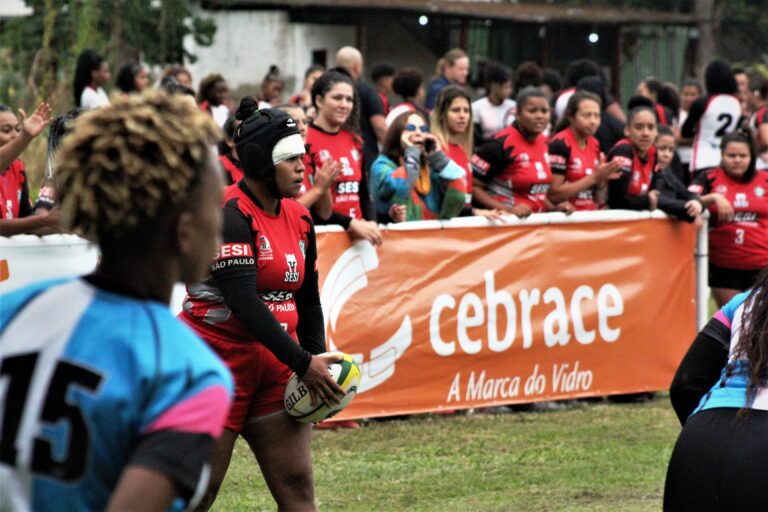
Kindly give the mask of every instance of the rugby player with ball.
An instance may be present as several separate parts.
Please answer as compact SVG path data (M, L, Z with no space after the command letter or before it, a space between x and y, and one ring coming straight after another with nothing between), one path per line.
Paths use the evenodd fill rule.
M304 176L304 145L296 122L285 112L275 109L258 109L255 100L247 97L240 104L236 117L242 121L233 138L245 174L243 180L225 189L223 241L207 282L189 287L180 318L192 327L227 364L234 376L236 389L233 407L213 457L211 483L201 509L210 507L225 476L236 440L240 435L246 440L257 459L268 487L280 510L315 510L310 443L312 434L311 425L293 420L284 409L284 392L292 372L300 376L313 403L336 408L345 393L329 371L329 365L343 359L339 354L326 354L324 322L318 291L317 254L314 228L309 210L292 199L299 194Z

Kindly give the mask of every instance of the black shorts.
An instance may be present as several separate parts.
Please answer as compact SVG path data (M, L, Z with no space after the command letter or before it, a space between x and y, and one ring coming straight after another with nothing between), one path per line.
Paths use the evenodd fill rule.
M710 288L724 288L744 291L750 289L755 283L759 274L762 269L749 270L731 269L717 266L709 262L708 276Z
M765 477L765 462L768 458L768 411L752 410L745 416L738 416L739 409L718 408L699 412L689 418L675 445L668 468L664 493L664 511L764 511L768 502L768 488Z

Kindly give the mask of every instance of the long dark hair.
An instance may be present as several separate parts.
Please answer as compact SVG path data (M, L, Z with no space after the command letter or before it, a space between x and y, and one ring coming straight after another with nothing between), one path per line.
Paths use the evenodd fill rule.
M712 60L705 69L705 83L708 95L719 94L736 94L738 91L738 85L733 72L730 66L727 62L720 60Z
M142 71L143 67L141 64L124 64L119 71L115 80L115 84L122 92L127 93L137 92L135 81L136 76Z
M662 88L657 95L657 103L670 109L674 116L677 117L680 109L680 96L674 85L668 83L664 83Z
M317 109L319 115L319 108L316 101L317 96L324 97L333 87L336 83L346 83L352 87L353 95L353 107L350 114L342 128L347 130L355 134L359 134L359 100L354 81L349 75L334 68L323 73L313 84L311 89L312 105Z
M564 114L555 127L555 133L559 133L570 126L571 119L576 115L579 109L580 105L583 101L594 101L602 112L602 102L600 98L597 94L584 90L578 90L572 94L568 101Z
M768 381L767 377L768 369L768 267L759 274L754 287L747 300L739 339L734 349L734 355L739 359L746 359L749 370L749 383L747 389L747 405L751 404L755 397L759 388L765 386Z
M83 91L92 81L92 72L98 70L105 59L92 49L86 49L78 56L73 83L73 93L75 105L81 107L81 98Z

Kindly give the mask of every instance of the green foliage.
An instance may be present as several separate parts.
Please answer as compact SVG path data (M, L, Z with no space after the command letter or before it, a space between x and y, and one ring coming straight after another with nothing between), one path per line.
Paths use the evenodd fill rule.
M660 510L667 464L680 427L666 396L659 396L651 402L631 405L571 403L566 409L535 412L439 416L424 415L402 420L366 423L360 430L315 431L312 443L314 477L317 500L321 510L346 511L474 511L631 511ZM275 506L247 444L239 442L213 511L275 510Z
M722 16L718 33L719 49L723 57L730 61L739 61L754 62L762 60L764 64L768 64L768 54L764 53L768 47L768 11L765 0L729 0L722 10Z
M70 84L77 55L85 48L92 48L106 57L114 69L129 61L142 61L152 65L162 65L195 59L183 47L183 38L189 34L202 46L211 45L216 31L213 21L196 15L193 11L193 0L26 0L27 5L34 10L31 16L0 21L0 101L16 105L29 105L36 99L50 99L58 93L53 88L64 89Z

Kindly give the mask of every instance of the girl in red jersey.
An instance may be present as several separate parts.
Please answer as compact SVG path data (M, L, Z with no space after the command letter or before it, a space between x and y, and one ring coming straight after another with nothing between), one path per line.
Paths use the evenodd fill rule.
M307 188L308 182L306 178L299 195L296 200L305 207L312 210L320 219L328 219L332 213L333 202L330 191L342 169L341 163L330 159L314 174L311 187ZM303 140L306 140L307 130L307 115L300 106L288 103L277 107L292 117L297 124Z
M713 215L710 221L709 244L709 283L718 306L722 306L738 293L752 287L760 270L768 266L768 171L755 170L755 151L751 139L739 133L723 136L721 147L722 156L721 165L696 177L689 188L693 192L703 194L713 192L723 195L727 201L719 201L709 208Z
M768 169L768 81L761 76L751 79L749 85L751 94L749 95L751 107L754 112L750 118L748 125L756 144L757 159L756 164L756 169L761 170Z
M611 209L648 210L654 210L658 204L658 191L651 190L651 181L656 168L656 151L654 144L657 134L656 114L652 108L647 106L641 106L631 109L628 115L628 123L625 129L625 139L620 140L610 151L608 157L609 161L616 161L620 167L620 177L609 182L608 203Z
M224 124L222 128L224 134L224 138L218 145L219 160L224 170L225 182L227 186L238 183L243 177L242 167L238 156L234 141L234 135L241 122L234 116L230 116Z
M310 448L311 426L293 421L284 411L283 400L285 387L293 369L308 386L314 403L336 403L342 391L328 373L327 365L339 357L318 354L325 352L324 325L319 296L314 227L308 210L289 198L297 196L303 181L303 143L296 124L290 116L277 109L256 110L252 101L236 115L243 120L234 140L244 169L244 179L225 190L223 243L211 268L211 277L206 283L189 287L180 318L191 326L228 365L235 379L235 398L225 430L214 453L210 486L204 504L210 507L225 475L236 439L241 434L257 458L267 484L280 510L315 510Z
M555 206L546 197L552 180L552 176L547 156L547 141L543 133L550 121L550 106L545 94L537 88L527 87L517 95L517 117L512 125L498 133L492 141L477 148L471 160L474 174L473 189L473 199L482 207L501 210L522 217L551 210L572 211L573 207L566 201Z
M333 203L333 212L328 220L316 218L318 222L341 225L355 238L365 239L375 245L381 244L381 235L375 220L376 216L369 192L367 177L362 166L362 140L357 133L356 123L359 117L354 83L349 76L338 71L330 70L321 75L313 84L312 91L313 104L317 110L317 117L308 128L306 141L308 168L308 182L312 182L316 172L330 160L341 162L342 170L331 191Z
M467 200L466 202L467 208L471 208L472 181L472 173L469 160L472 153L473 131L471 100L466 91L458 86L450 85L441 90L434 108L431 114L431 131L437 138L445 154L465 171L466 175Z
M46 234L54 232L58 229L59 221L58 208L50 212L44 209L35 213L31 202L27 177L23 162L16 158L27 146L32 139L41 133L51 119L51 108L46 104L42 104L27 118L23 110L19 111L21 123L10 108L0 104L0 166L0 202L0 236L10 236L23 233Z
M465 89L454 85L449 85L440 92L434 109L431 114L431 130L440 142L443 152L466 172L466 203L462 216L479 215L496 219L500 218L501 211L476 208L472 208L472 172L470 160L474 138L474 124L470 98Z
M564 115L568 127L556 134L549 144L549 161L552 172L552 183L548 193L548 199L554 203L570 201L575 210L595 210L601 208L607 194L607 181L618 177L619 163L614 161L606 163L604 156L600 151L598 141L594 136L600 124L601 116L601 102L597 95L584 91L576 91L568 101Z

